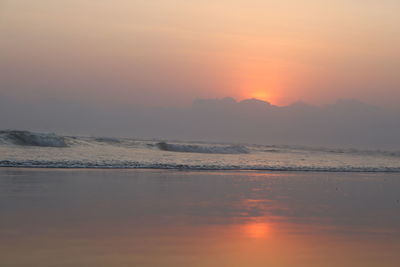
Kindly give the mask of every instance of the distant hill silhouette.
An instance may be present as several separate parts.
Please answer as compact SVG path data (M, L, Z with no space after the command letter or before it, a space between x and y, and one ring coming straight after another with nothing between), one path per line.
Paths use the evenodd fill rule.
M297 102L287 106L280 107L258 99L249 99L238 101L232 98L212 99L195 99L191 107L181 108L152 108L122 107L110 109L83 105L79 103L55 100L38 103L30 103L20 102L12 98L0 97L0 124L2 129L20 129L44 131L56 131L64 133L119 136L129 136L145 138L175 139L256 143L273 144L286 144L316 146L354 147L392 149L400 149L400 112L387 110L352 99L342 99L331 105L319 106L312 105L302 102Z

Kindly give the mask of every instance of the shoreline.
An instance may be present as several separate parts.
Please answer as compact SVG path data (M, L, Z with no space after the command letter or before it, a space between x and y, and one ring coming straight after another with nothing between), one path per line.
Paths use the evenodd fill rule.
M53 166L0 166L0 169L34 169L71 170L167 170L176 171L199 172L203 171L210 172L243 172L282 173L340 173L347 174L345 173L358 174L356 173L363 174L395 174L400 173L400 170L336 170L330 169L312 170L290 169L258 169L256 168L252 169L219 168L193 168L181 167L183 168L175 167L133 167L105 167L103 166L99 167L75 166L71 167Z

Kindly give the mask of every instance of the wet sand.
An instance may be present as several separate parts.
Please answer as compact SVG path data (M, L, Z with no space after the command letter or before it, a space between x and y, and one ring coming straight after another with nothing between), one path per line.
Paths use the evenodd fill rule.
M185 266L398 266L400 259L400 174L365 173L259 172L199 172L164 170L93 170L0 168L0 266Z

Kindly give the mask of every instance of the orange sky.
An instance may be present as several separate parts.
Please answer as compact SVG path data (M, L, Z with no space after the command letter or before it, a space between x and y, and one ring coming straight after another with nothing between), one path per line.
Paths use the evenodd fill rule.
M317 104L332 102L339 98L356 98L372 103L393 106L400 100L400 79L398 73L400 66L400 55L397 50L400 45L400 2L393 0L350 0L346 1L294 0L271 1L261 0L222 0L218 1L198 0L139 0L135 1L121 0L116 1L74 0L65 1L43 0L32 1L14 0L0 2L0 57L0 93L32 98L59 97L67 99L83 99L97 103L123 103L147 105L185 105L195 98L210 98L230 96L239 99L254 97L266 100L279 105L283 105L300 100Z

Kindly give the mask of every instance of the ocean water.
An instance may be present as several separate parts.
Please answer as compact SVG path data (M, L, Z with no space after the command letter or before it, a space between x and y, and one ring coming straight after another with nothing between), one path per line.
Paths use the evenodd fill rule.
M238 266L386 266L398 266L400 245L400 153L395 151L374 151L245 144L232 144L97 137L64 136L23 131L0 131L0 266L66 267L75 266Z
M400 151L361 150L351 149L307 148L308 147L243 144L229 144L155 140L142 140L130 138L89 137L73 136L62 136L53 134L35 133L24 131L0 131L0 167L34 167L57 168L135 168L168 169L211 170L254 170L277 171L314 171L337 172L400 172Z

